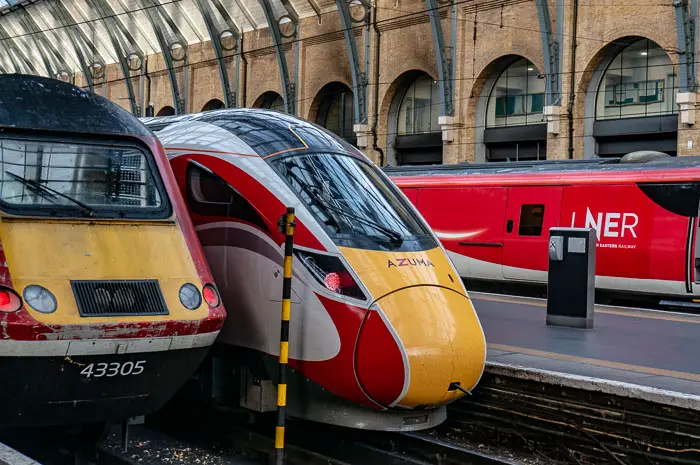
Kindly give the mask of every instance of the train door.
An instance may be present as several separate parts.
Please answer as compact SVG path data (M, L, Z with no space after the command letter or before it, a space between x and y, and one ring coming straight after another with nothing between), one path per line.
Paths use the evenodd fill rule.
M503 237L503 278L539 282L545 282L548 265L548 259L547 248L550 228L559 226L559 221L563 188L557 187L539 186L535 187L513 187L509 189L506 213L506 219Z

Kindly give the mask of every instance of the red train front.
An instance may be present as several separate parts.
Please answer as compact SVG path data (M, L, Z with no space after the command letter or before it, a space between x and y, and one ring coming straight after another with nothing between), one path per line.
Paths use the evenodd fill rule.
M218 334L226 315L190 221L158 140L135 118L108 100L57 80L19 75L0 76L0 271L0 370L3 374L0 401L0 427L59 425L71 423L103 423L149 413L163 405L193 374Z

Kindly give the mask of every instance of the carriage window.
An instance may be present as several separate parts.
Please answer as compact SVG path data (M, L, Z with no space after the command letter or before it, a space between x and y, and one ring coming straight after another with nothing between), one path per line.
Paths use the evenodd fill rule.
M269 229L261 216L253 206L224 180L218 176L190 162L187 171L187 198L190 208L196 213L203 216L218 216L238 219L256 226L269 233Z
M542 230L544 214L544 205L540 204L524 204L521 208L520 222L519 225L518 234L524 236L539 236L542 234Z

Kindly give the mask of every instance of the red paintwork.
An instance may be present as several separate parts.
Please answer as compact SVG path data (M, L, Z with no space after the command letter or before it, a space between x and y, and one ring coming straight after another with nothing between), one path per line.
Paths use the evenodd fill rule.
M220 330L226 317L225 307L222 303L216 308L209 307L209 314L201 320L187 321L172 321L104 324L86 323L81 319L73 325L46 325L35 320L24 307L14 313L0 313L0 339L27 340L121 339L126 338L162 337L208 333ZM214 282L210 269L179 190L160 141L154 137L139 138L140 141L147 145L154 158L173 209L173 214L181 229L199 277L204 284ZM1 242L0 243L0 284L12 287L12 283Z
M467 175L398 176L391 178L406 194L437 233L479 232L466 239L441 238L447 250L472 258L503 266L503 280L520 279L527 270L546 271L548 266L547 249L548 229L553 226L585 227L588 208L596 222L601 213L596 263L596 276L618 277L686 282L688 218L665 210L644 194L635 183L642 182L687 182L700 180L700 168L634 171L590 171L531 173L482 173ZM544 222L541 236L523 236L518 234L520 209L523 204L545 204ZM507 220L513 220L513 232L507 232ZM468 246L459 242L472 242Z
M370 311L366 317L361 329L357 344L355 359L356 366L355 370L360 383L369 396L382 405L388 406L398 399L404 387L404 362L400 349L394 340L385 323L378 312Z

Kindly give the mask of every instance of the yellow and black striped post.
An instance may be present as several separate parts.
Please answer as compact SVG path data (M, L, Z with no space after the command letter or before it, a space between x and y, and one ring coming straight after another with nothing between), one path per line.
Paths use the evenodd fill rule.
M276 464L280 465L284 464L285 422L285 415L287 388L287 369L289 349L289 328L291 312L291 290L292 270L293 240L295 225L295 211L293 207L288 207L285 215L280 218L279 225L280 231L285 234L282 305L279 362L279 372L277 406L277 418L275 440Z

